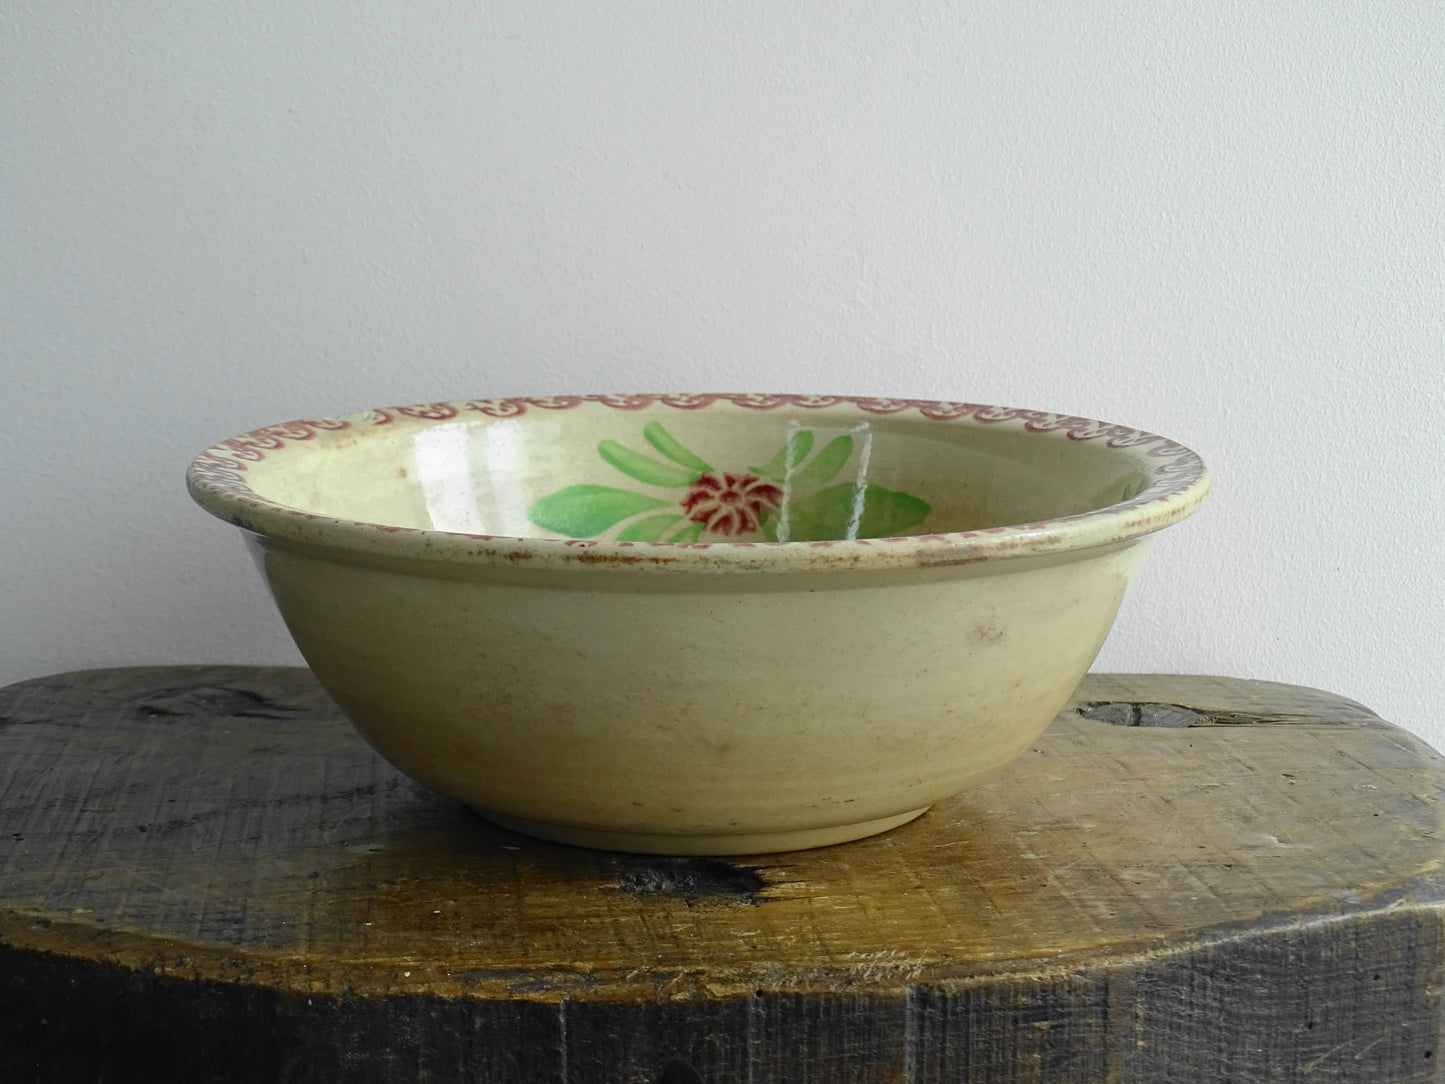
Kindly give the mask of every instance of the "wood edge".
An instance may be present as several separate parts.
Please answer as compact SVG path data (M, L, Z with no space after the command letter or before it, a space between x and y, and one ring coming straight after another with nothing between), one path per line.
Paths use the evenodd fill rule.
M761 994L783 996L844 992L854 995L897 995L918 986L944 990L978 987L992 982L1046 982L1086 971L1136 969L1200 951L1287 934L1294 936L1342 923L1429 912L1445 928L1445 873L1435 869L1361 902L1297 912L1277 912L1181 932L1172 938L1122 941L1052 956L997 961L908 963L876 962L784 974L616 971L586 972L558 965L551 969L458 971L429 967L425 961L368 960L322 963L301 953L246 952L235 947L105 929L87 923L0 911L0 949L116 968L161 979L220 984L315 998L388 999L424 997L545 1004L574 1001L603 1004L728 998Z
M137 674L145 672L173 674L198 673L209 671L256 672L276 672L294 674L311 674L307 666L207 662L99 667L86 667L23 678L0 686L0 695L43 684L102 676Z
M1215 675L1145 672L1090 672L1084 676L1065 710L1080 702L1121 695L1143 696L1151 702L1184 706L1204 710L1220 710L1226 705L1239 709L1258 700L1285 698L1318 705L1328 703L1356 715L1384 721L1376 712L1359 702L1341 695L1309 686L1258 679ZM134 666L86 667L23 678L0 687L0 695L36 685L149 672L159 674L198 674L210 671L259 674L274 673L296 677L311 672L306 666L215 662L199 662ZM1238 691L1222 698L1216 694L1220 688L1232 688ZM1186 695L1166 695L1167 688L1183 689ZM1212 688L1216 695L1201 691Z

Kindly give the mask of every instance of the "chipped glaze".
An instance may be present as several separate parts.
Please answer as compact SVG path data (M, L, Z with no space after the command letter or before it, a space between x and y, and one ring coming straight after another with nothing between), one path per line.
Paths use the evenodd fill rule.
M402 770L517 830L590 846L672 853L759 853L839 842L899 825L1016 757L1052 719L1098 651L1153 532L1191 513L1208 491L1209 474L1194 452L1154 434L1082 418L971 404L819 396L681 395L475 400L394 408L267 427L217 444L192 462L187 484L201 506L243 529L290 631L321 681L365 736Z

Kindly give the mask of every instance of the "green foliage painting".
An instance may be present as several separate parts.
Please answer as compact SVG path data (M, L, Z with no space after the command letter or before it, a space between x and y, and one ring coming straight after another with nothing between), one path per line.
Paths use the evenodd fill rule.
M596 538L618 526L617 541L698 542L706 536L719 540L758 538L768 541L814 541L901 535L926 520L932 507L923 499L864 481L835 481L854 455L854 436L838 435L819 447L813 430L796 430L768 461L739 471L720 471L684 446L657 420L644 426L642 437L661 458L607 439L598 444L598 455L619 472L653 489L680 491L672 497L601 485L570 485L539 499L528 510L528 517L536 526L574 539Z

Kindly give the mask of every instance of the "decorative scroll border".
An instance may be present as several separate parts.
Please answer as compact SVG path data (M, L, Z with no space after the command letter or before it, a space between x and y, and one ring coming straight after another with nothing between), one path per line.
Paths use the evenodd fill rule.
M1030 433L1062 432L1073 441L1103 440L1109 448L1132 448L1158 460L1153 483L1131 499L1107 508L1119 511L1167 501L1206 475L1204 462L1190 449L1157 434L1081 417L981 404L925 400L817 395L763 394L640 394L481 399L380 408L344 419L304 419L258 429L220 443L194 458L187 475L192 484L250 507L269 509L311 521L333 518L286 507L258 497L245 480L246 467L286 448L289 443L309 441L319 435L364 425L383 426L400 419L443 422L474 413L491 418L518 418L531 410L562 411L593 403L621 411L637 411L657 404L679 410L700 410L721 402L761 412L781 408L823 409L843 405L882 417L912 411L932 421L955 421L967 418L982 424L1018 422ZM802 544L817 547L896 541L943 541L1049 527L1049 522L939 535L913 535L890 539L819 541ZM622 546L662 546L704 549L714 546L793 545L789 543L658 543L615 543ZM416 528L369 524L388 533L420 531ZM566 540L563 544L576 548L599 544L590 540ZM466 535L485 541L511 539L516 536Z

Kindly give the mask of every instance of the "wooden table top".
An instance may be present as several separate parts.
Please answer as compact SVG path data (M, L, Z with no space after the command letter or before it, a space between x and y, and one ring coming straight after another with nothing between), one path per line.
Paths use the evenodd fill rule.
M241 667L155 667L63 674L0 690L0 1079L55 1058L118 1066L141 1034L169 1044L188 1073L213 1062L226 1079L443 1079L688 1082L787 1081L1325 1079L1434 1080L1442 980L1442 765L1428 746L1352 701L1295 686L1202 677L1091 675L1049 731L1007 771L888 834L836 847L749 859L680 859L586 851L515 836L400 775L365 746L304 669ZM64 1005L87 1011L102 1061L85 1061Z

